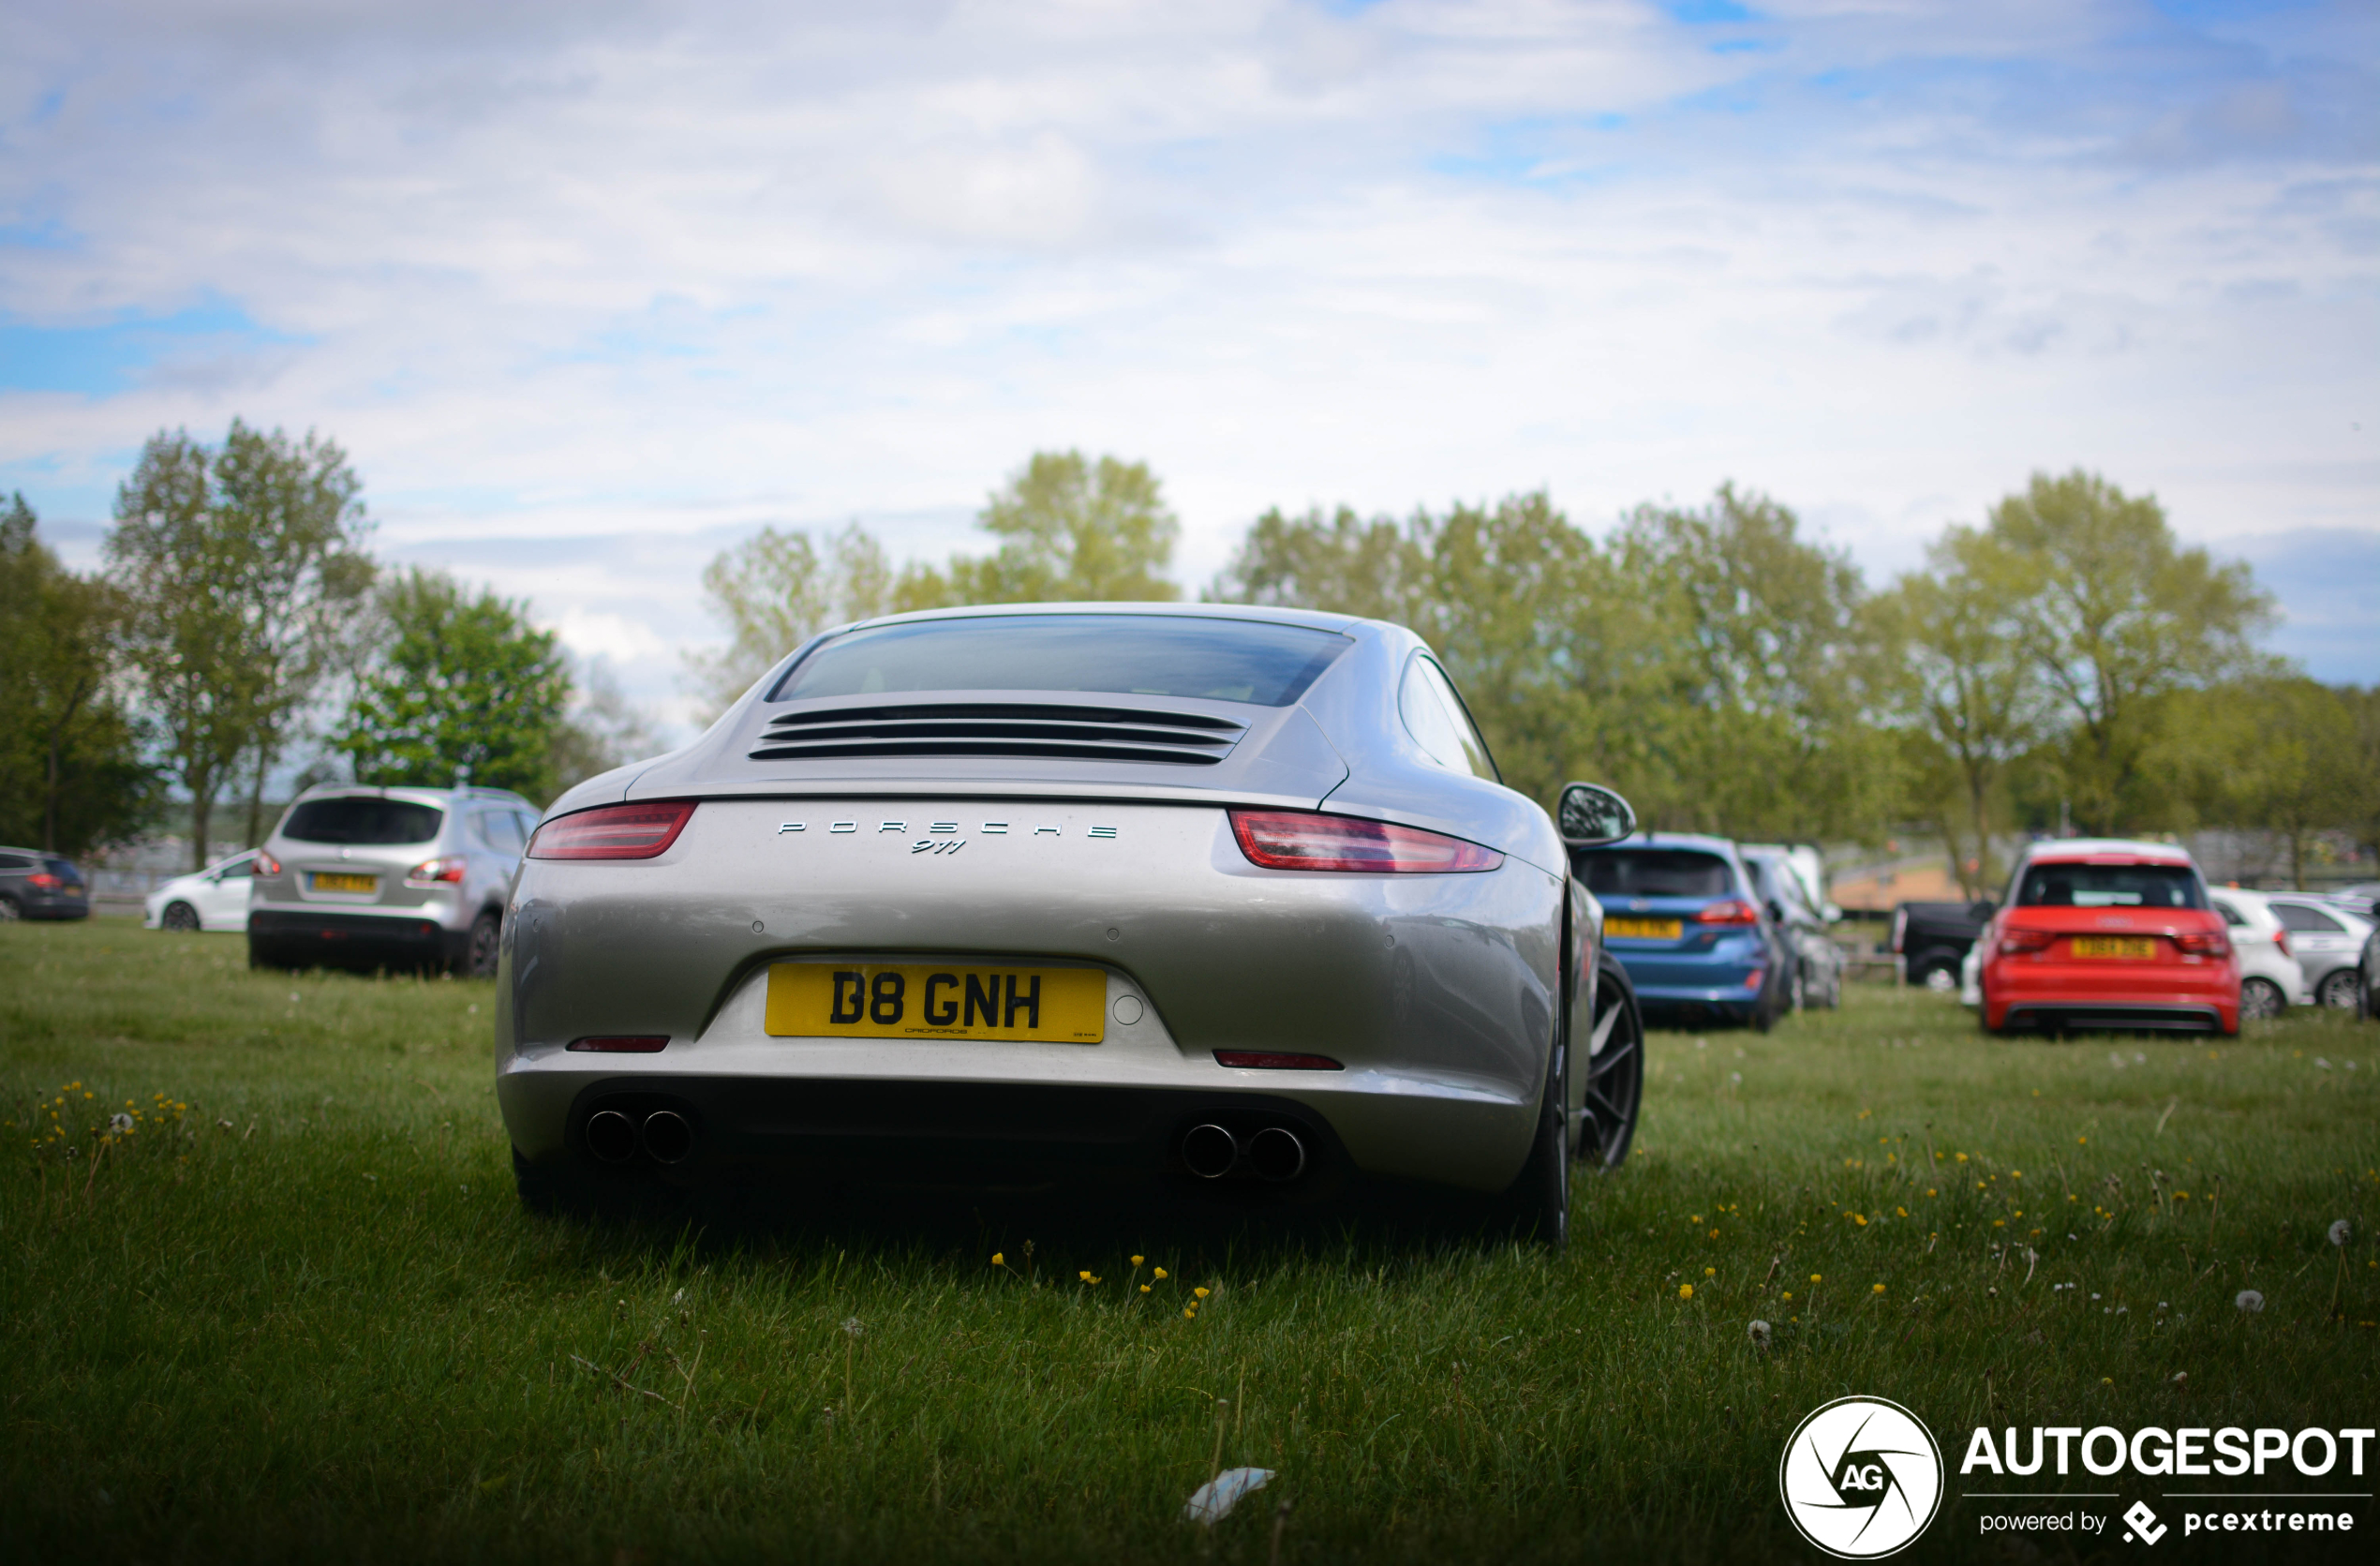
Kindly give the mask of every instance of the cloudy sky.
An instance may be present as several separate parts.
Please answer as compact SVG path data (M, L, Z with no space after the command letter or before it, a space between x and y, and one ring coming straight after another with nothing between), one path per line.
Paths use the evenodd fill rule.
M655 706L679 703L678 651L711 638L696 579L708 557L761 525L870 524L902 554L963 548L982 498L1034 449L1071 446L1150 461L1184 522L1179 574L1195 590L1264 507L1341 503L1394 514L1540 486L1593 528L1642 500L1698 500L1725 479L1774 493L1882 580L2037 470L2086 466L2164 500L2180 534L2252 562L2290 615L2274 644L2329 679L2380 676L2380 6L2164 0L1063 0L1043 4L408 0L0 0L0 490L22 488L70 559L94 559L116 486L146 435L177 425L214 440L231 417L335 435L362 471L384 556L447 566L516 594Z

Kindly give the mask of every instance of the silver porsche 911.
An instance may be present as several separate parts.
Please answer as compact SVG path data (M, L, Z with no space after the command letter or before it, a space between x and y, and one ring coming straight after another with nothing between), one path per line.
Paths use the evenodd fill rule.
M1565 833L1538 804L1506 786L1444 669L1409 630L1337 615L1231 606L1061 604L941 611L873 620L825 634L796 650L686 750L588 782L556 802L537 829L509 899L498 974L498 1089L525 1201L556 1206L648 1185L758 1189L790 1181L1067 1193L1290 1209L1367 1193L1466 1192L1552 1245L1566 1237L1572 1149L1607 1165L1625 1156L1641 1088L1641 1033L1624 977L1601 954L1601 910L1569 872L1566 845L1619 838L1633 825L1618 797L1581 783L1564 793Z

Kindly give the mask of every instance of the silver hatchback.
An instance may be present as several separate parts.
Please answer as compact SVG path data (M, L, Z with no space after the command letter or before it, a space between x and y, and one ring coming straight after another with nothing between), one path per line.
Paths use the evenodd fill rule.
M257 858L247 925L251 966L444 966L460 976L492 977L496 971L505 900L538 812L528 799L505 790L330 785L307 791L286 813Z

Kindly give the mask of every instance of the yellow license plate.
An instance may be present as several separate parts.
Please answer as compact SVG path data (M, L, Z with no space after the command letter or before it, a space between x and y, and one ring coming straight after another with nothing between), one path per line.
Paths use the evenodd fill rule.
M1683 925L1680 919L1638 918L1607 917L1605 931L1607 937L1674 940L1680 938Z
M2076 936L2070 942L2073 955L2079 958L2154 959L2157 953L2157 940L2148 937Z
M311 876L312 890L327 892L371 893L377 889L377 876L350 873L313 872Z
M936 1038L1098 1044L1104 1037L1107 977L1099 969L1045 969L920 964L883 965L788 962L770 966L764 1022L769 1036Z

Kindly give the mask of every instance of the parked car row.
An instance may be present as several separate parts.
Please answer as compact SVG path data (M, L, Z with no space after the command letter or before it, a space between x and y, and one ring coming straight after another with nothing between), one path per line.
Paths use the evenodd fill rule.
M1834 1007L1840 1005L1844 960L1784 848L1743 846L1725 839L1691 834L1644 832L1614 844L1572 851L1572 871L1606 908L1605 934L1610 949L1629 973L1644 1009L1690 1022L1706 1018L1747 1024L1764 1032L1783 1014L1807 1007Z
M89 917L90 907L85 882L79 869L69 859L33 849L0 848L0 921L25 919L80 919Z

